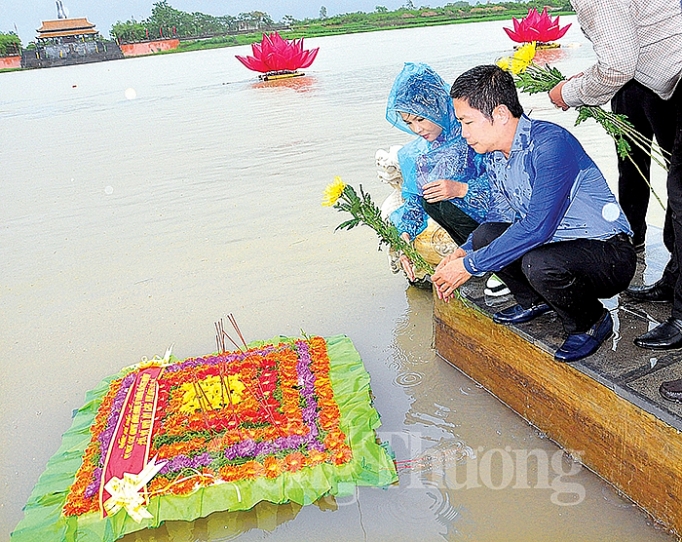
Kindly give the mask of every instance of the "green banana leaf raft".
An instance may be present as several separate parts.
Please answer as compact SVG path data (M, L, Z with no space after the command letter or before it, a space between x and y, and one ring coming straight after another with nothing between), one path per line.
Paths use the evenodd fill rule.
M111 542L140 529L154 528L169 520L191 521L218 511L247 511L260 502L310 504L325 496L351 495L357 486L389 486L397 481L395 463L387 446L378 442L374 430L380 425L379 416L371 404L369 376L355 347L345 335L331 337L280 338L250 344L239 350L177 361L171 355L144 361L106 379L87 395L85 405L77 411L71 428L63 435L61 447L49 461L24 508L25 515L11 536L11 542Z

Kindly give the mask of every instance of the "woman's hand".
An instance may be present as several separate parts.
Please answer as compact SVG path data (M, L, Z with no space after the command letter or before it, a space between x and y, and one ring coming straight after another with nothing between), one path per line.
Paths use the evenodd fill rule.
M413 264L409 258L404 254L401 253L399 257L399 261L403 270L407 276L410 281L413 282L416 280L415 269ZM411 241L409 234L405 233L401 233L401 237L405 242L410 243Z
M468 186L466 183L443 179L442 179L425 184L423 188L424 199L429 203L436 203L436 202L449 200L455 198L461 198L465 196L468 190Z

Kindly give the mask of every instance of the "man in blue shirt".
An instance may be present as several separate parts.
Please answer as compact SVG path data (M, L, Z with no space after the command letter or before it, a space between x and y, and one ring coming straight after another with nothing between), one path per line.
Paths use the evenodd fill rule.
M488 171L492 194L491 208L485 220L458 250L439 265L432 278L440 298L447 301L454 296L455 290L472 276L494 271L507 284L518 304L493 314L495 323L523 323L553 309L560 317L568 336L555 355L557 361L576 361L594 353L612 333L612 318L598 299L612 297L627 287L635 272L636 254L630 239L631 232L628 222L599 169L572 134L558 125L525 117L511 74L493 65L484 65L472 69L459 76L450 90L457 116L462 125L462 135L477 153L488 153Z

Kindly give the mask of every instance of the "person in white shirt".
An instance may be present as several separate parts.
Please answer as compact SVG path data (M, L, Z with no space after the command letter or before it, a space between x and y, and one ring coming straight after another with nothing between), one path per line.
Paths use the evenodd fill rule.
M666 244L671 252L670 260L660 280L652 285L638 288L630 287L627 292L635 299L645 301L672 301L671 316L664 322L634 340L637 346L659 350L682 348L682 280L680 271L682 260L682 91L680 83L682 76L682 1L675 0L571 0L581 27L593 46L598 61L576 76L560 83L549 92L550 100L558 107L565 109L582 105L601 105L612 99L632 81L643 89L647 89L661 100L654 107L658 115L662 112L675 122L675 133L667 180L668 210L672 228L668 230ZM667 399L682 400L682 379L662 384L661 393Z

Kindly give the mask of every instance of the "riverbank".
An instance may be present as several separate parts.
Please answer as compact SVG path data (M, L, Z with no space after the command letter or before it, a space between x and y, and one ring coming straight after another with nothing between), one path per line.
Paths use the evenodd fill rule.
M303 25L296 25L290 29L279 31L280 35L285 39L314 38L328 36L410 28L416 28L478 22L484 22L497 21L524 17L527 13L527 9L511 9L503 11L494 10L495 6L488 8L478 8L482 11L474 11L465 15L458 14L446 15L440 14L435 11L424 11L420 16L396 18L388 20L378 24L370 24L366 22L360 22L341 24L326 24L322 20ZM165 53L182 52L245 45L260 41L263 33L259 31L254 33L220 37L216 37L204 40L181 40L180 45L177 50L164 52ZM551 16L560 16L573 15L574 11L562 10L553 12Z
M498 5L484 7L474 7L469 11L454 10L447 12L442 9L418 10L418 15L407 12L402 15L369 22L368 20L344 20L344 16L352 19L354 15L368 15L366 14L351 14L335 17L328 20L316 20L294 24L291 28L278 31L282 37L288 39L311 38L399 29L451 25L455 24L509 20L513 17L520 19L528 13L526 7L508 9ZM178 38L176 47L145 47L146 42L122 43L121 47L126 57L133 56L169 54L247 45L260 41L267 30L194 39L188 38ZM25 69L14 65L5 67L0 63L0 73ZM552 17L571 15L575 12L565 10L552 11ZM135 54L126 54L126 49L135 51Z

